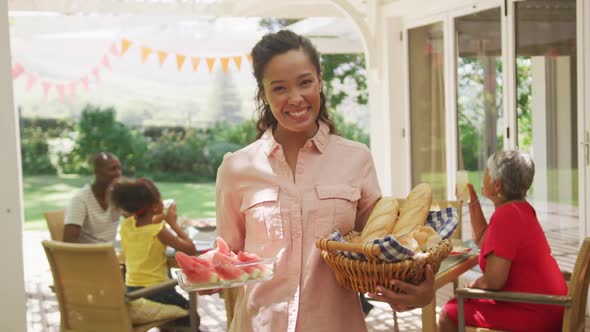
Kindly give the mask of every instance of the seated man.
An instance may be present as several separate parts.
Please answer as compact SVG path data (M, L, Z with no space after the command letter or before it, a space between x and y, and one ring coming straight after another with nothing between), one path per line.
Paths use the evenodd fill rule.
M93 243L106 242L114 242L119 223L120 213L115 209L109 206L106 195L108 187L113 181L121 176L121 164L118 158L113 154L106 152L101 152L93 156L92 160L94 169L95 178L92 185L87 185L77 192L68 205L65 211L64 231L63 240L65 242Z

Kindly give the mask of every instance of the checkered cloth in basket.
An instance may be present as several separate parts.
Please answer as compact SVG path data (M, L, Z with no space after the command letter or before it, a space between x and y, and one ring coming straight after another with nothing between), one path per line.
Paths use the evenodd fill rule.
M457 209L452 207L448 207L439 211L430 211L429 215L424 225L431 226L443 240L451 236L457 226L458 222ZM392 234L383 238L374 240L373 243L379 246L380 250L378 257L380 261L387 262L397 262L413 258L421 253L416 254L411 250L400 244ZM342 255L349 258L364 261L368 260L364 254L338 250L337 252ZM346 242L344 236L337 229L327 239L341 242Z

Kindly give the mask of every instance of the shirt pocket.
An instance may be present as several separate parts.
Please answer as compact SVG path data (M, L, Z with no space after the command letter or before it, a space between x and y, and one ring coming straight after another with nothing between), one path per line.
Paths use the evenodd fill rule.
M317 207L314 233L316 237L320 238L324 237L337 228L343 235L346 234L354 229L357 205L360 198L360 188L347 184L333 184L331 185L316 185L317 201Z
M245 215L246 233L246 241L264 242L266 240L274 240L283 239L283 224L278 196L279 192L279 186L274 187L264 188L250 191L246 193L243 201L240 210Z

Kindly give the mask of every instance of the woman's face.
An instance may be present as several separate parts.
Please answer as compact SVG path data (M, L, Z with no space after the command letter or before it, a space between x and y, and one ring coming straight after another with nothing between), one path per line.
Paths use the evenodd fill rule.
M317 121L320 109L320 100L321 78L317 75L317 70L303 50L292 50L283 54L275 56L266 66L263 77L263 98L270 106L271 111L278 122L277 131L284 132L302 134L310 138L314 136L318 128Z
M495 182L492 179L488 168L486 168L483 178L482 193L484 196L492 200L496 197L497 197L497 186Z

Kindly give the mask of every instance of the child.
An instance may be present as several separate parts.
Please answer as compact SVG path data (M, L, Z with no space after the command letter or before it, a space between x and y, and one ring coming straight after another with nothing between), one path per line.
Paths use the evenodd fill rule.
M168 267L165 253L166 245L178 250L190 255L196 255L196 249L190 238L179 226L177 222L177 213L175 205L170 206L164 216L163 212L164 208L159 191L152 181L145 179L132 180L120 179L113 183L110 193L110 200L113 206L126 212L131 215L121 224L121 243L126 265L126 280L127 290L131 291L163 282L169 279ZM160 303L176 305L188 310L189 302L172 288L146 297L148 299ZM186 317L177 321L178 324L188 325L190 320ZM174 232L165 227L166 222Z

